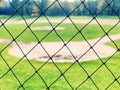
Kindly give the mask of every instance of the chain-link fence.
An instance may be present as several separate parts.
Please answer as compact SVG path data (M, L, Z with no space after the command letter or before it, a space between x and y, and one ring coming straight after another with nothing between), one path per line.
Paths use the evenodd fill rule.
M117 9L115 9L114 0L102 0L98 1L94 0L83 0L73 1L47 0L9 0L7 1L1 0L1 7L7 6L7 9L2 10L2 12L6 13L10 12L10 15L1 15L0 20L1 23L0 28L0 86L0 90L62 90L120 90L120 74L119 69L120 65L119 63L120 55L119 57L120 47L119 42L120 38L119 29L119 3L116 3ZM114 16L103 16L108 14ZM87 17L83 17L84 14Z

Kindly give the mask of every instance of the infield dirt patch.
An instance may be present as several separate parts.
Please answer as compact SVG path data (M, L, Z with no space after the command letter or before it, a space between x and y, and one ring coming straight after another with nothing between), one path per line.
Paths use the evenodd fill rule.
M50 59L50 56L56 62L73 62L78 59L81 59L78 61L82 61L95 60L100 58L98 57L103 58L108 57L114 54L116 51L115 49L111 47L104 44L104 43L112 41L106 36L105 35L98 43L99 38L87 41L89 42L89 45L86 41L80 42L72 42L65 44L61 42L43 42L39 44L39 43L32 42L32 43L17 42L17 45L14 41L11 45L13 46L9 49L8 53L13 56L21 58L25 56L29 59L32 60L32 59L40 61L46 61ZM115 40L120 39L120 34L115 34L117 35L112 35L109 37L113 40ZM10 41L8 40L1 39L0 42L3 43L10 43ZM93 48L90 47L93 46ZM19 48L18 46L19 44Z

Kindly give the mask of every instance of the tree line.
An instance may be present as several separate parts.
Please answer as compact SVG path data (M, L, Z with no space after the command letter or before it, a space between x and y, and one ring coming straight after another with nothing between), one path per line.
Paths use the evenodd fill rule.
M31 15L33 16L42 15L44 14L50 16L57 16L70 15L74 15L78 16L83 15L98 15L96 14L103 15L120 15L120 5L119 0L76 0L73 2L64 1L56 0L7 0L9 1L5 0L2 0L0 3L0 14L3 15L9 15L13 14L18 15L16 14L27 15Z

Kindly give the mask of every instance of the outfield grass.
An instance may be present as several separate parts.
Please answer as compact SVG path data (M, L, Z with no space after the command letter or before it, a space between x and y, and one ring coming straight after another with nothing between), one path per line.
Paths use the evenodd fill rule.
M92 80L96 83L100 90L104 90L108 85L114 81L114 78L111 73L106 67L106 66L112 71L116 78L119 77L120 73L119 70L120 64L119 66L120 53L118 53L108 61L107 62L105 67L105 65L103 65L100 69L96 70L98 71L91 76ZM74 89L85 80L86 80L88 76L87 75L79 65L80 64L76 63L68 70L66 69L73 63L56 63L56 64L60 69L62 73L66 72L64 75ZM58 78L61 74L58 69L54 66L54 64L49 62L42 67L42 64L43 66L44 62L38 62L33 60L31 61L30 61L35 68L37 69L40 67L39 73L43 78L48 86ZM15 74L20 81L22 83L23 83L35 72L34 70L28 62L26 59L23 60L13 68L12 69ZM19 83L18 82L13 75L10 70L1 80L0 78L0 89L3 90L15 90L19 87ZM37 90L42 89L40 90L45 90L46 86L38 75L39 74L35 74L31 79L24 84L24 86L25 90L33 90L33 89ZM97 61L92 61L82 62L80 63L85 69L90 76L98 67L99 68L102 64L100 60L95 60ZM70 86L67 83L63 76L62 76L51 86L51 90L71 90ZM16 63L19 59L8 55L7 53L8 47L2 54L9 65L11 67L16 64ZM78 90L96 90L96 88L90 79L87 80L87 81L78 88ZM0 58L0 77L6 72L9 70L7 66L2 58ZM108 90L119 90L120 87L118 83L116 82L108 88L110 89ZM7 45L2 44L1 46L0 44L0 49L1 49ZM120 48L120 42L118 41L120 40L116 41L116 43ZM111 43L107 43L112 46L114 45ZM102 60L105 61L108 59L106 58ZM120 82L120 78L118 81ZM22 90L22 89L23 88L19 89Z
M6 25L7 31L3 25L0 29L0 38L10 39L14 38L18 38L16 39L20 41L31 42L36 42L37 40L35 36L34 37L33 32L41 42L41 40L46 41L61 41L61 39L55 34L57 33L64 41L68 41L69 40L73 37L75 37L71 40L74 41L82 41L84 40L82 36L81 33L84 35L87 40L92 39L97 38L103 35L104 35L104 31L97 25L95 24L91 24L87 26L83 29L84 25L85 24L76 24L76 25L79 29L80 30L82 29L82 31L81 32L80 34L79 32L78 34L78 30L71 24L67 24L63 23L58 27L62 27L66 29L64 30L59 30L55 32L56 31L46 30L39 30L33 31L31 32L28 28L26 29L26 25L24 24L17 24L13 25L15 24ZM50 26L51 28L50 24L46 23L36 23L30 26L32 27L29 28L38 27ZM115 26L117 27L113 28L111 32L108 33L111 34L119 33L119 26ZM102 26L106 32L113 27L110 25L102 25ZM57 24L58 23L53 23L54 28ZM25 28L26 30L24 31ZM49 32L49 36L48 34ZM12 37L11 35L12 33ZM45 37L46 36L48 37Z
M98 19L119 19L119 17L117 16L107 16L103 15L102 17L102 15L100 16L95 17ZM70 18L79 19L92 19L94 17L90 16L70 16ZM50 19L54 19L52 18L56 19L60 19L61 17L61 19L67 17L65 16L46 16ZM22 20L23 18L21 16L17 15L15 16L11 16L13 17L11 18L17 20ZM34 19L38 17L39 16L22 16L26 19ZM0 19L6 19L10 17L11 17L10 15L0 15ZM43 16L40 16L40 18L45 19L47 19Z

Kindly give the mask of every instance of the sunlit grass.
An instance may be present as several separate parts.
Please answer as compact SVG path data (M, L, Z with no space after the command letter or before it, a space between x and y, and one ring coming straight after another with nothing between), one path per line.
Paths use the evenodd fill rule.
M55 30L57 31L51 30L33 30L34 27L38 27L41 28L45 26L47 26L51 27L51 25L47 23L36 23L32 25L31 24L30 28L26 28L28 27L24 24L17 24L13 25L15 24L6 25L6 28L2 26L0 29L0 38L11 39L15 38L16 39L20 41L32 42L36 42L38 38L41 41L59 41L63 40L66 41L70 40L75 41L82 41L84 40L82 36L83 34L87 40L92 39L100 37L110 30L111 31L107 34L112 34L119 33L119 26L117 26L111 30L112 26L110 25L102 25L102 26L104 30L104 31L101 29L99 25L94 24L90 24L85 27L84 28L84 24L76 24L77 28L76 28L71 24L62 23L59 27L63 27L65 29L63 30ZM57 23L52 23L53 27L56 27ZM6 29L7 27L7 31Z
M96 17L98 18L100 18L103 19L101 18L106 19L118 19L118 16L110 16L106 15L108 16L104 15L100 15L98 16ZM72 15L69 17L74 17L76 19L88 19L93 17L91 16L72 16ZM4 19L10 17L10 15L0 15L0 19ZM48 16L46 17L57 18L62 18L67 16ZM39 17L37 16L22 16L28 19ZM16 19L18 19L22 17L19 15L14 16L16 15L12 16ZM44 16L40 16L40 18L46 18Z

